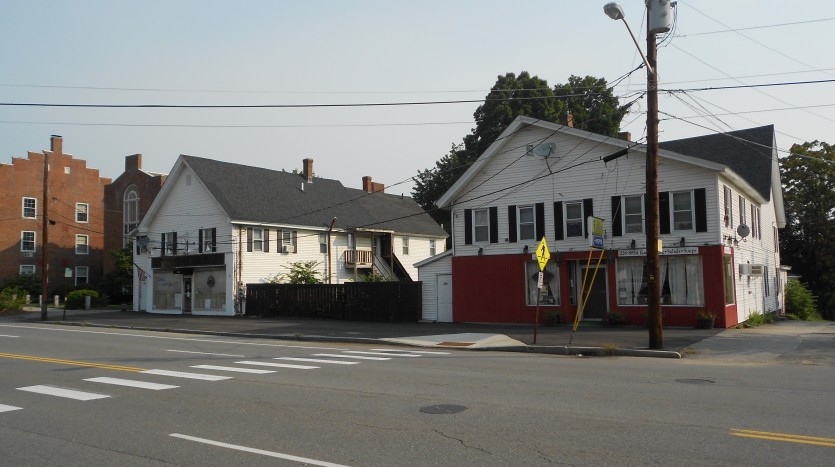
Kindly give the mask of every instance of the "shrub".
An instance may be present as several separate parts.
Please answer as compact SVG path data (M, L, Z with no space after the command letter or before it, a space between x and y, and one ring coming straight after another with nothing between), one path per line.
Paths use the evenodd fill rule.
M24 295L27 293L36 299L41 294L42 286L42 279L38 276L27 274L19 274L6 278L3 282L3 288L16 288L24 291Z
M786 314L795 316L801 320L809 320L816 319L817 313L815 298L807 288L805 284L795 279L788 281L786 285L785 300Z
M16 287L8 287L0 291L0 311L11 309L20 309L25 303L27 291Z
M748 318L744 322L745 327L751 327L758 326L764 324L765 320L764 315L756 311L752 311Z
M94 307L98 306L99 293L93 290L83 289L70 292L67 296L66 303L66 309L83 309L85 304L85 296L91 296L91 306Z

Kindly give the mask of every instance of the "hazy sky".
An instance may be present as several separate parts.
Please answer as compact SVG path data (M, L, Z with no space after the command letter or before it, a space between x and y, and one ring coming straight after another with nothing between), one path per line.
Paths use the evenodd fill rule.
M641 60L622 22L609 19L603 12L605 0L457 1L246 1L3 0L0 4L0 102L60 104L158 104L221 105L386 103L482 99L500 74L527 71L554 84L566 82L571 75L603 77L611 82L635 68ZM63 135L65 150L113 179L123 172L125 155L142 153L144 170L168 173L180 153L274 169L300 169L303 157L313 157L315 173L358 189L365 174L386 185L390 193L412 192L411 176L431 166L474 128L473 113L478 103L368 107L243 109L132 109L68 108L0 105L0 164L49 148L50 134ZM834 1L678 0L675 32L658 50L660 89L687 91L660 94L661 118L661 141L774 123L778 147L786 152L794 142L818 140L835 143L835 8ZM620 2L643 49L645 45L644 1L624 0ZM621 125L636 141L645 137L645 100L640 100ZM638 70L614 90L624 103L646 89L646 71ZM774 86L720 90L698 89L755 84ZM833 82L776 86L776 84L826 80Z

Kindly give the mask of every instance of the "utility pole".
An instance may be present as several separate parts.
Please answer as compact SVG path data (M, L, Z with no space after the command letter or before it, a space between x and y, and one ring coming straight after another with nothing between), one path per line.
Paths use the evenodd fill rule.
M42 207L42 250L42 280L41 321L47 321L48 279L49 270L48 265L48 170L49 166L48 161L48 151L43 151L44 157Z
M652 17L652 7L661 7L650 0L647 4L647 50L646 57L649 66L647 70L647 145L646 168L646 186L647 202L649 209L646 226L647 230L646 260L647 276L647 314L650 349L663 349L663 330L660 297L659 239L660 225L659 193L658 182L658 153L659 149L658 138L658 72L656 58L657 52L655 34L650 28L650 21Z

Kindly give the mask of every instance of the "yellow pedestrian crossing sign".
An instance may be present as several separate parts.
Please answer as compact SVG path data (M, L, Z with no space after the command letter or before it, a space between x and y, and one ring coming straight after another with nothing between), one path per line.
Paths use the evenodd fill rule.
M536 254L538 262L540 269L540 271L544 271L547 263L550 258L550 254L545 237L543 237L536 250Z

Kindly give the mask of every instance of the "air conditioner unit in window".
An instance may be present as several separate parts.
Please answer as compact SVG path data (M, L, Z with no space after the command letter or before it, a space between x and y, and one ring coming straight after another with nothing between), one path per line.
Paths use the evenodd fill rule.
M742 275L750 275L751 273L751 265L749 264L739 264L739 274Z
M284 245L282 248L282 252L285 253L294 253L296 252L296 248L295 245Z
M751 264L750 267L750 275L755 276L763 276L764 274L764 265L760 264Z

